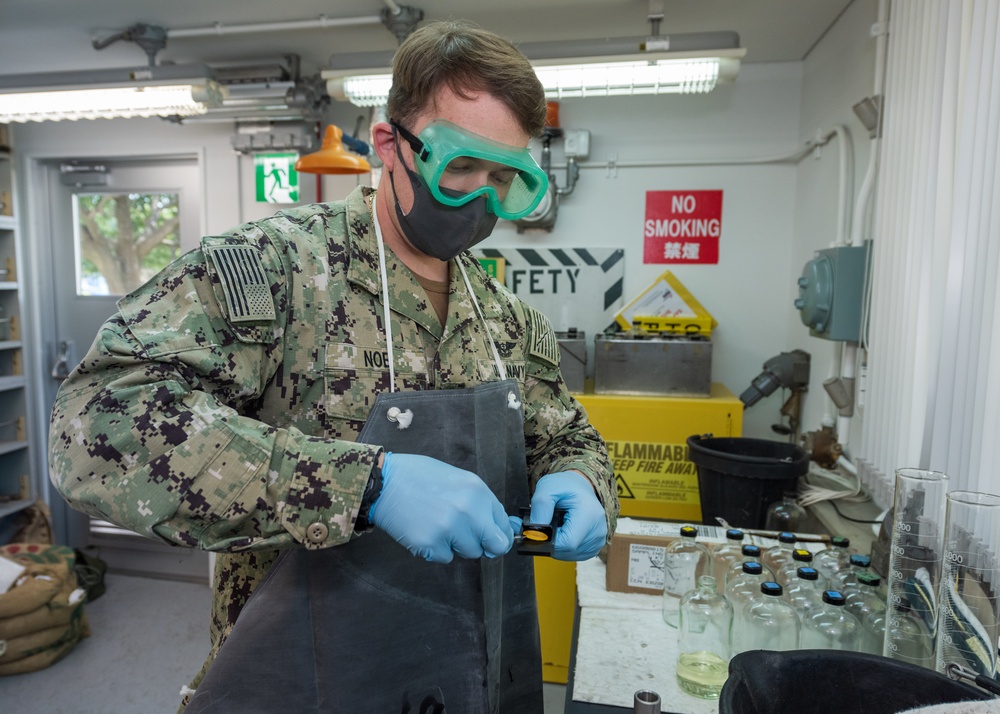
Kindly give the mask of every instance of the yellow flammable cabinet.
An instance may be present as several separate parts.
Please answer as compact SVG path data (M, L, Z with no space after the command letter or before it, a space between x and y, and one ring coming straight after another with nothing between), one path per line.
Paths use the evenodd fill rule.
M584 394L575 395L586 410L591 422L605 439L614 467L622 516L701 523L701 512L696 468L687 458L686 440L690 435L710 433L718 437L737 437L742 435L743 403L722 384L713 383L708 398L694 398ZM575 564L544 558L535 558L535 569L543 664L543 677L546 682L567 683L575 602Z

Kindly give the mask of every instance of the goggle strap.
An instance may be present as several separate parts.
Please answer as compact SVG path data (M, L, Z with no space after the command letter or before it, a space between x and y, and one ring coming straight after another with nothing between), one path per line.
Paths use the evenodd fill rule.
M393 120L388 121L396 132L404 138L421 161L427 162L430 152L421 140L399 124Z

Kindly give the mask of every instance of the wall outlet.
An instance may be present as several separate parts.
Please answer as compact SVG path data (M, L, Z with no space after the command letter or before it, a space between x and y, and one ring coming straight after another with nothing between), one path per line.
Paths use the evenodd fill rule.
M574 158L585 159L589 156L590 146L590 132L587 130L574 129L572 130L568 129L564 131L564 153L567 158Z

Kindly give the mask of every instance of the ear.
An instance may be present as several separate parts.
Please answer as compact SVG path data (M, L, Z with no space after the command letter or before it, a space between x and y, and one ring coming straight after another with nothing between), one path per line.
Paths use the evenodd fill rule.
M391 125L387 122L378 122L372 128L372 138L374 149L379 158L384 163L384 168L388 171L393 171L395 162L398 158L396 152L396 140Z

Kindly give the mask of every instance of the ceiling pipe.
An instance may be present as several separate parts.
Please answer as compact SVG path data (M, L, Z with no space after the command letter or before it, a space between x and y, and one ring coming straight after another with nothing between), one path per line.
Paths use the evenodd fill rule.
M590 57L640 54L647 51L646 45L649 38L645 36L606 38L526 43L517 44L520 51L531 60L563 59L570 57ZM710 32L684 33L657 36L657 39L666 46L657 46L656 51L685 52L697 52L709 50L738 49L741 45L738 33L731 31Z
M378 14L346 18L332 18L322 15L318 18L313 20L303 20L227 25L217 22L209 26L171 29L167 29L167 37L172 39L242 34L266 32L316 29L322 29L382 24L382 17Z
M645 54L648 37L643 36L587 39L525 43L517 44L519 49L530 61L544 61L570 58L632 56ZM668 42L670 52L703 52L707 50L735 50L740 48L740 39L738 33L731 31L716 31L714 32L686 33L659 36L659 40ZM379 50L375 51L335 54L330 56L328 63L329 69L352 70L390 68L394 50Z

